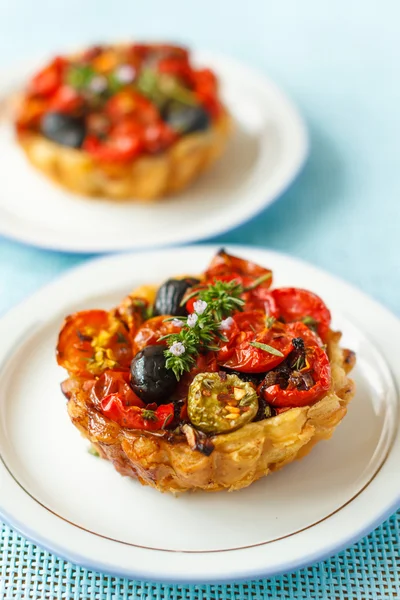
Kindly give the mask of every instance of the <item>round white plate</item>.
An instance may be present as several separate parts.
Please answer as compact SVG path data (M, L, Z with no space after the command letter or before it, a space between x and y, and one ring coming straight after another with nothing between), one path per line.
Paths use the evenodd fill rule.
M159 282L176 273L202 271L217 248L200 246L103 258L73 270L6 315L0 322L0 514L26 537L76 563L99 570L142 579L193 583L248 579L289 571L333 554L371 530L400 504L398 469L400 458L397 385L400 379L400 323L383 308L348 285L304 263L279 254L243 247L230 250L274 269L275 285L305 286L322 295L332 309L334 326L344 331L343 344L357 352L357 365L353 373L358 389L345 418L331 440L315 447L309 456L260 481L246 489L234 492L184 494L178 497L159 493L117 473L110 464L87 453L88 445L69 420L59 385L66 373L55 364L54 347L62 316L78 309L114 306L130 289L146 282Z
M46 248L75 252L107 252L141 248L151 248L209 238L243 223L258 213L280 195L299 172L307 155L308 145L306 129L296 109L277 86L263 75L231 59L199 51L195 56L196 63L213 67L221 79L222 96L233 117L235 130L226 152L222 159L187 190L178 195L156 203L116 202L78 197L65 191L48 180L30 166L15 142L12 126L6 119L0 119L0 177L3 192L0 197L0 233L25 242ZM22 86L32 68L21 69L0 75L0 101L17 88Z

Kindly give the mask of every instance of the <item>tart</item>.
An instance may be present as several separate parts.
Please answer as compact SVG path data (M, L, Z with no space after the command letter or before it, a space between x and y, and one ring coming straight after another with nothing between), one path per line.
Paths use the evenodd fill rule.
M219 99L217 78L209 68L194 68L188 50L177 46L157 44L127 44L110 46L94 46L76 55L56 57L30 80L23 95L17 112L16 125L17 140L31 164L54 181L74 192L87 196L106 197L117 200L133 199L152 200L183 189L216 161L223 152L230 133L231 123L228 113Z
M220 251L202 275L169 279L159 286L144 286L131 293L115 309L82 311L68 316L61 329L57 347L57 360L68 372L69 377L62 385L71 421L88 440L99 455L113 463L118 472L165 492L238 490L306 455L318 441L328 439L346 414L348 404L354 394L354 382L347 376L355 362L354 352L340 347L341 334L332 330L330 312L321 298L307 290L295 288L273 288L271 270Z

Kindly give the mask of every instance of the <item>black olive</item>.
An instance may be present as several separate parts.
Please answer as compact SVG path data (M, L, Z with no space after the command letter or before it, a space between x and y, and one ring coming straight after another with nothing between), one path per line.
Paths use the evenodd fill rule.
M81 147L86 134L85 122L83 118L56 112L48 112L42 117L41 124L41 131L45 137L61 145L79 149Z
M304 351L305 346L304 341L303 339L299 337L300 338L295 338L292 340L292 344L295 349L296 350L300 351Z
M164 355L165 346L159 345L145 346L133 359L131 363L131 380L130 384L133 391L146 403L151 403L164 404L169 402L169 397L172 393L177 385L177 380L173 372L165 367L166 359Z
M199 280L192 278L186 278L182 279L170 279L163 283L158 290L154 306L154 316L161 315L186 316L187 312L185 306L180 306L182 300L188 289L199 283Z
M199 131L205 131L210 127L211 123L210 115L207 112L202 106L191 106L179 102L174 102L166 105L166 106L163 112L163 118L170 127L182 134L187 134Z

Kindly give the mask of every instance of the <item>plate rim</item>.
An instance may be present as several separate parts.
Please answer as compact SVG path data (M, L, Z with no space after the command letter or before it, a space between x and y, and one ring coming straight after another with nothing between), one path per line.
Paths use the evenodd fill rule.
M268 185L260 185L247 196L253 201L245 205L252 208L245 214L240 214L228 224L224 221L210 233L191 234L183 232L177 242L166 241L136 244L134 239L129 244L125 243L119 245L117 241L108 247L93 243L89 245L82 244L83 235L79 243L74 243L75 237L65 238L60 242L42 237L43 229L33 227L27 229L21 216L9 215L6 209L0 209L0 234L6 238L39 248L67 253L95 254L100 253L116 253L143 250L158 249L190 244L203 240L207 241L218 235L222 235L243 225L255 218L281 197L294 182L302 170L309 155L310 142L308 129L304 118L294 102L284 89L260 69L255 68L243 61L221 53L193 46L193 54L206 62L213 61L238 70L254 80L261 89L265 90L267 94L275 98L275 102L281 106L284 113L279 120L280 123L291 123L292 137L296 141L294 154L282 163L286 167L283 175L272 190L268 190ZM16 62L14 66L0 69L0 80L17 81L24 77L39 60L29 60ZM43 231L48 231L52 226L46 225ZM29 220L25 222L29 226Z
M372 530L395 511L400 505L400 490L396 497L371 519L355 531L342 536L340 544L326 544L323 551L311 552L299 557L297 561L282 565L280 569L275 568L252 571L251 565L237 576L235 573L225 574L219 578L211 578L187 575L179 577L173 576L169 578L163 576L158 578L156 573L146 573L144 578L154 581L159 581L175 583L209 583L245 580L261 577L276 575L304 567L318 560L322 560L350 545ZM94 570L99 570L118 576L143 578L143 571L128 569L116 570L110 565L92 562L86 557L77 555L65 548L60 548L56 545L48 543L41 533L30 529L29 525L20 522L9 515L0 506L0 516L24 536L48 550L64 557L73 562ZM7 312L0 320L0 331L3 327L5 322L17 319L20 311L27 305L38 299L50 288L67 285L70 278L74 278L77 271L90 271L96 263L101 269L103 263L113 262L128 256L135 257L141 254L136 252L96 258L69 270L54 281L38 290L35 294ZM280 253L257 247L234 245L229 245L228 249L238 253L259 253L265 256L265 260L274 255L293 264L299 264L313 271L315 275L321 274L355 292L359 296L366 298L386 316L390 316L400 326L398 319L386 308L367 296L358 289L334 276L299 259ZM197 245L195 246L186 246L185 250L199 252L211 252L217 249L217 245ZM159 249L145 254L156 255L160 253ZM170 248L173 253L183 249L179 248ZM241 550L232 550L233 553L244 552ZM399 376L393 375L398 384ZM399 432L396 437L398 442ZM359 494L365 494L365 490ZM391 368L390 362L387 367Z

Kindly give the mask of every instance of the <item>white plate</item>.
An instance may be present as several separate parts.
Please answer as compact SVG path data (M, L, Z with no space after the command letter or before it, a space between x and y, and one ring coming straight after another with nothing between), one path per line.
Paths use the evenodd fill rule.
M0 233L37 246L75 252L104 252L140 248L150 248L193 241L211 237L241 224L257 214L284 191L298 173L307 155L308 141L304 124L294 106L274 84L263 75L233 60L199 51L194 55L197 63L213 67L220 77L223 97L232 114L235 124L235 131L224 157L190 188L181 194L158 203L121 203L77 197L56 186L31 167L14 141L11 124L0 120L0 179L2 183L2 193L0 197ZM25 81L31 69L27 68L0 74L0 93L4 97Z
M273 268L276 285L295 285L310 288L323 296L333 311L334 326L344 331L343 343L357 352L357 364L354 373L358 391L343 422L329 442L321 442L309 456L237 493L185 494L177 498L147 488L116 473L110 464L87 454L87 443L70 423L59 385L66 373L55 364L54 348L61 317L72 311L91 307L111 307L133 287L146 282L159 282L176 273L202 271L215 251L215 247L200 246L103 258L72 271L6 315L0 323L0 475L0 514L26 537L76 563L99 570L142 579L192 583L247 579L285 572L319 560L347 546L371 530L400 504L398 473L400 454L396 387L400 379L400 323L383 308L348 285L304 263L275 253L243 247L231 249L236 253Z

